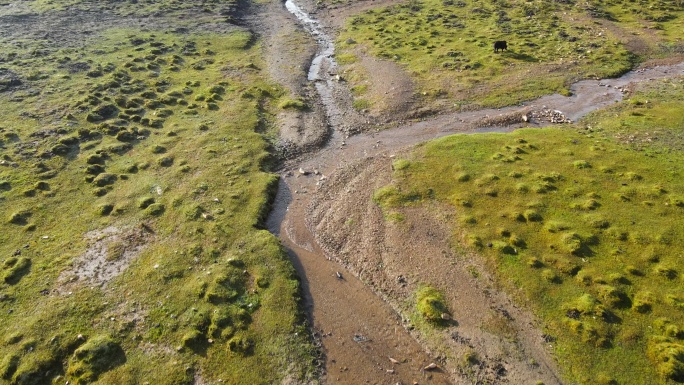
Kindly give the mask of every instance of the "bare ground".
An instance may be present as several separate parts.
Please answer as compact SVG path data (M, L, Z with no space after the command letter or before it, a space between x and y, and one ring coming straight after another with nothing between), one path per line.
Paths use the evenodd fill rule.
M64 272L60 277L62 291L69 287L69 283L78 281L82 284L94 286L105 286L110 281L122 273L139 255L150 241L152 234L146 224L139 227L130 229L121 229L111 226L101 230L97 230L84 234L89 243L86 252L75 259L72 270Z
M309 225L328 256L335 258L391 304L399 312L405 315L404 326L410 330L412 326L405 316L413 311L413 295L420 284L429 284L443 291L453 312L453 321L449 327L436 329L428 336L413 332L414 336L436 353L454 383L472 382L497 383L533 383L540 380L547 384L559 384L552 357L548 354L539 324L528 312L515 306L509 297L498 290L486 270L475 257L451 247L452 236L448 226L456 214L446 207L425 207L402 210L407 219L399 223L388 222L370 197L374 190L391 182L391 158L378 156L360 161L336 172L334 177L319 190L309 206ZM478 361L467 364L464 358L467 354L474 355Z

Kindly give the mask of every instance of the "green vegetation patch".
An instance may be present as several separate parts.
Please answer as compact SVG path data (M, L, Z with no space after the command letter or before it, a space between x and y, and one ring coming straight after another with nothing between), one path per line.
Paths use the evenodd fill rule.
M626 1L595 1L583 2L567 1L485 0L413 0L394 5L369 10L347 19L344 29L337 39L340 63L345 64L359 46L363 46L374 56L399 63L418 84L421 93L426 101L449 98L452 105L497 106L510 105L551 93L569 94L569 85L577 79L595 77L602 78L618 76L631 68L638 59L634 51L658 51L665 55L679 54L683 50L681 24L684 7L681 3L663 0L645 3ZM359 87L366 80L356 64L348 64L349 79L353 87ZM507 41L508 50L495 53L493 43L498 40Z
M510 289L533 302L533 308L544 321L545 333L556 338L553 348L569 380L588 384L601 376L622 383L664 383L682 381L684 312L681 295L684 245L684 210L673 197L684 191L683 111L680 106L684 95L684 79L675 78L641 86L631 99L593 114L572 129L528 129L506 134L457 135L433 141L421 147L408 160L410 167L395 167L393 183L376 191L374 199L384 209L434 199L454 206L457 214L453 225L463 247L477 251ZM521 159L515 163L501 161L491 154L516 152ZM406 191L422 199L409 202ZM520 184L545 187L521 189Z
M421 317L430 322L435 323L439 323L444 321L450 319L450 314L443 295L435 288L429 286L425 286L416 291L416 309Z
M211 24L220 9L230 14L232 1L146 2L35 1L30 4L45 17L59 18L91 7L111 5L119 28L102 28L78 44L50 43L40 38L11 42L2 39L0 99L3 120L0 124L0 212L0 319L0 383L24 384L43 383L105 384L280 383L286 379L305 382L312 376L315 351L307 336L299 307L299 286L296 275L277 239L262 227L277 186L277 176L268 172L272 164L268 141L275 130L272 124L284 91L262 74L261 45L250 31L226 24ZM122 14L134 4L140 15L160 6L170 12L199 12L206 28L196 30L141 30ZM151 16L147 21L157 29L163 23ZM79 37L84 26L70 24Z

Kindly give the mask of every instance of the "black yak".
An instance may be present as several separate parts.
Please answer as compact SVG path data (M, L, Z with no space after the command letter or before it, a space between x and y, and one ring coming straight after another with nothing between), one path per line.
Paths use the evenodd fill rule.
M495 53L499 51L500 50L505 51L503 50L507 50L507 42L505 41L495 41L494 44L494 51Z

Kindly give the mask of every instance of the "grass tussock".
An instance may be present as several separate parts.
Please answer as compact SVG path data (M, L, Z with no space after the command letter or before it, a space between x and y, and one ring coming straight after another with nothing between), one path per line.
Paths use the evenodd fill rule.
M416 309L420 316L429 322L438 324L450 319L450 313L443 296L436 288L425 286L416 291Z

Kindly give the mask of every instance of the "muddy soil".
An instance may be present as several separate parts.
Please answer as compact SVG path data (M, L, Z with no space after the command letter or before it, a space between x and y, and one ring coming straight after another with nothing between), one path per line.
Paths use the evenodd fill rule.
M342 128L329 110L344 116L345 104L323 97L318 103L325 109L329 131L323 148L286 160L274 209L268 221L268 228L280 237L302 279L309 318L325 357L325 383L530 383L561 384L560 372L550 352L552 343L544 334L540 323L525 307L500 290L477 258L452 246L453 237L447 225L455 213L446 208L428 206L405 210L406 220L399 224L386 222L370 198L374 190L390 181L392 159L419 143L449 134L512 130L519 127L539 127L558 122L571 122L596 109L615 103L629 93L632 83L684 74L684 64L653 65L630 73L618 79L581 81L572 87L573 96L550 95L520 106L446 114L418 120L419 111L413 109L412 86L402 71L387 71L386 63L366 57L363 64L385 77L382 82L384 89L375 91L396 99L385 106L385 115L368 115L365 124L349 129L360 121L346 120ZM429 283L445 291L454 320L448 327L425 334L419 333L408 319L412 306L412 295L420 283ZM345 12L356 12L359 7L377 6L377 2L358 2L348 8L328 9L317 13L311 4L301 6L312 17L320 16L327 31L332 33ZM436 371L425 371L425 366L436 363ZM476 357L466 364L465 356ZM387 113L401 108L403 113Z

